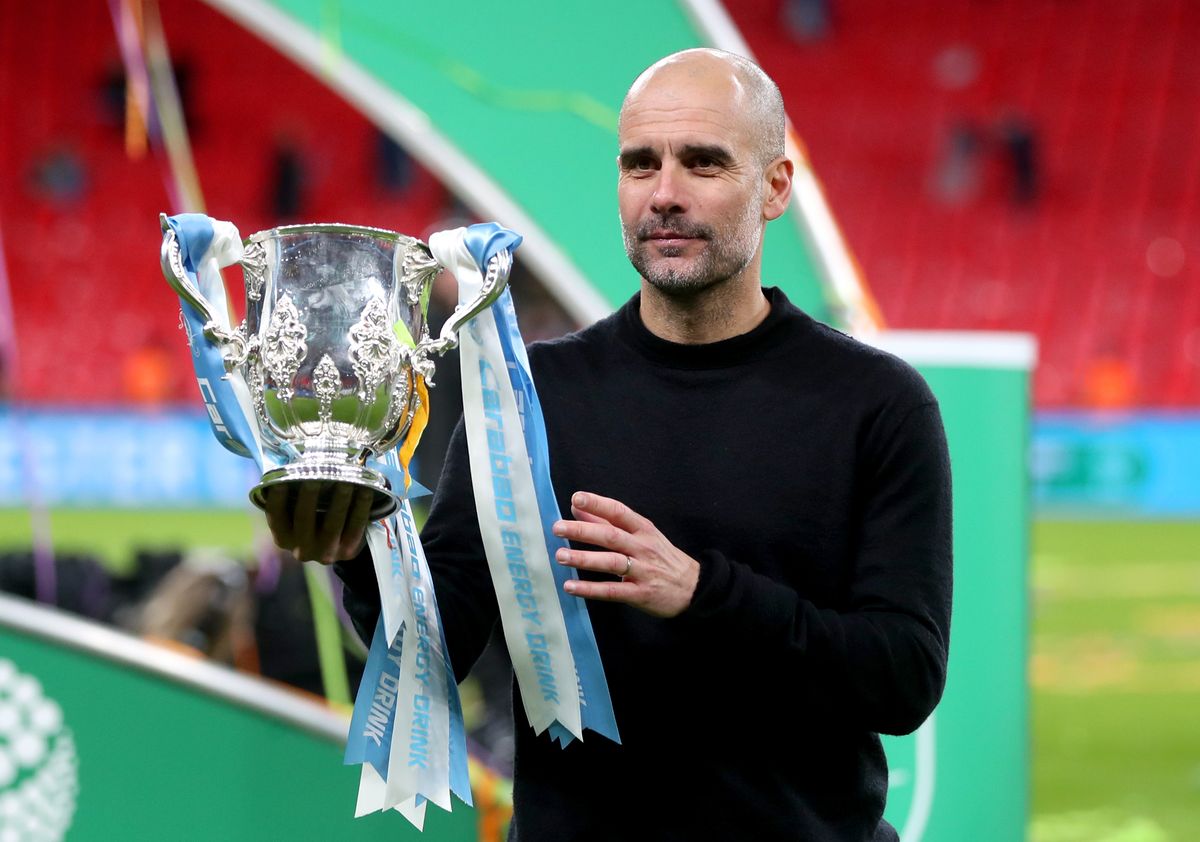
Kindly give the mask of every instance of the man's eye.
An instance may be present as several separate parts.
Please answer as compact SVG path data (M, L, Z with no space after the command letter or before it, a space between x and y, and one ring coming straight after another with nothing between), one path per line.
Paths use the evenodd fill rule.
M657 162L651 158L638 158L630 160L623 164L624 171L628 174L634 176L642 176L651 174L658 169Z

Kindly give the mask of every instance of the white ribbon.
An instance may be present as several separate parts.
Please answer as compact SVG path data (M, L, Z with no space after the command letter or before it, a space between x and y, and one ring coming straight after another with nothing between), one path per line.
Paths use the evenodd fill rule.
M474 318L460 334L460 345L464 416L480 530L499 605L503 628L528 720L538 734L557 722L576 738L582 739L580 700L574 662L544 536L519 413L492 312L489 308ZM429 244L436 261L453 272L458 282L460 303L474 299L484 283L478 266L464 244L465 228L432 234Z
M424 819L426 798L449 812L452 808L450 772L450 694L438 612L433 595L433 587L408 500L404 499L397 514L388 520L392 533L381 523L372 524L367 535L380 593L386 640L391 647L400 636L399 684L393 712L386 781L369 762L362 765L356 815L396 808L420 830Z

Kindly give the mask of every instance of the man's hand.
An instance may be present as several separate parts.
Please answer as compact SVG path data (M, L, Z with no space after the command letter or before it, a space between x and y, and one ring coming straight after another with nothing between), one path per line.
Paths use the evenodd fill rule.
M618 501L591 493L577 492L572 497L572 512L576 520L560 520L554 526L554 533L571 541L606 548L601 550L558 549L556 557L559 562L577 569L608 573L621 577L618 582L574 580L565 583L566 592L585 598L625 603L656 616L675 617L690 604L699 576L699 563L676 547L648 520Z
M315 560L325 564L351 559L358 555L364 545L373 494L371 489L350 484L318 481L298 481L277 484L266 489L266 510L267 522L276 543L281 549L291 550L299 561Z

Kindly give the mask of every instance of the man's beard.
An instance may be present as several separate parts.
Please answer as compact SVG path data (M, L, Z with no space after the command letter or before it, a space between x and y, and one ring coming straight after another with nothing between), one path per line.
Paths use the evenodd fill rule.
M635 227L623 225L623 237L628 259L641 276L658 290L667 294L684 295L696 293L722 283L743 271L755 257L761 230L757 223L761 220L755 208L751 208L736 230L721 238L716 237L713 227L672 216L655 216L645 219ZM649 241L652 231L667 229L682 236L701 239L705 244L699 254L688 265L674 266L655 265L664 258L678 257L684 250L652 246Z

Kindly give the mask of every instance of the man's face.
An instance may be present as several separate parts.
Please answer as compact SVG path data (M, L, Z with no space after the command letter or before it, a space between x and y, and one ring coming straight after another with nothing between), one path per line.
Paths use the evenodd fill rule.
M689 75L669 69L652 78L626 101L620 135L618 199L625 246L630 262L644 279L666 293L697 292L741 273L759 251L763 224L764 170L747 129L740 87L728 76Z

